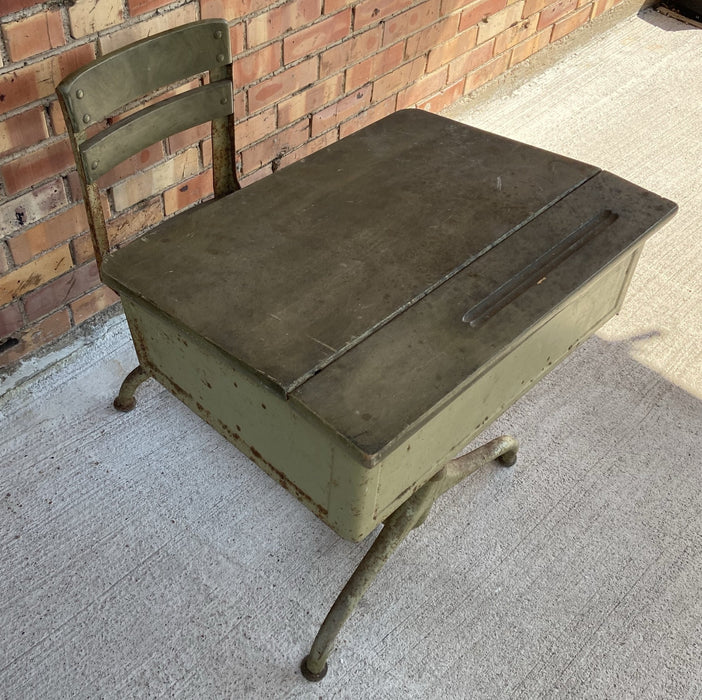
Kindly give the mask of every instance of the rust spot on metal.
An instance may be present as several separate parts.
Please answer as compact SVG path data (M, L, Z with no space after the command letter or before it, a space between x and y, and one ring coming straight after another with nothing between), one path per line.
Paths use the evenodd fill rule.
M303 491L295 484L289 480L287 476L277 469L261 455L261 453L252 445L247 445L243 443L257 460L265 465L273 473L272 476L285 488L295 495L299 499L305 501L315 513L325 516L328 514L328 510L319 505L315 502Z

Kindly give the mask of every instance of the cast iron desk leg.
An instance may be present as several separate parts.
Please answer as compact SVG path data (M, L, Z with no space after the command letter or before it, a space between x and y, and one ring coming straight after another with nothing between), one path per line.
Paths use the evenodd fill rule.
M127 375L122 384L118 395L113 402L114 407L118 410L125 412L131 411L136 406L136 399L134 395L138 387L146 380L150 377L147 371L140 365Z
M363 595L394 551L411 530L423 523L435 500L443 493L488 462L497 459L505 466L512 466L516 461L518 441L510 436L501 436L465 455L451 460L429 481L425 484L387 518L381 531L338 597L321 626L308 655L302 662L301 671L309 681L319 681L327 674L327 659L340 629L355 609Z

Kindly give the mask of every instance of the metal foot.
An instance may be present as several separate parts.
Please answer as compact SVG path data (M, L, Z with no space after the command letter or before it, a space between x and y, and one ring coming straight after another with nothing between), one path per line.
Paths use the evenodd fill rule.
M301 667L301 671L304 677L308 680L312 682L318 682L322 680L326 675L328 670L328 665L326 662L319 673L314 673L308 668L307 663L309 657L305 657L302 662Z
M146 370L140 365L127 375L122 384L118 395L113 402L114 408L123 412L128 412L134 409L136 402L135 393L138 387L146 380L150 377Z
M343 625L353 612L364 594L390 556L411 530L424 522L435 500L443 493L488 462L498 459L507 467L515 463L518 443L511 435L497 438L465 455L450 461L431 479L421 487L406 501L386 519L381 531L336 600L321 626L308 655L302 662L301 670L306 679L318 682L327 674L327 660L335 640Z

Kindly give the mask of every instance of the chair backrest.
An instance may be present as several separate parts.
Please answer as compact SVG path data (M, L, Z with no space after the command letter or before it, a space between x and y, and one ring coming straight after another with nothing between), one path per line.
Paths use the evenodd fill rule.
M65 78L56 88L66 122L83 190L98 266L110 249L97 182L98 178L116 165L158 141L205 122L212 121L213 179L215 197L223 196L239 188L235 170L233 92L229 30L226 20L214 19L195 22L143 39L98 59ZM93 134L91 128L149 94L206 72L210 74L208 83L140 109Z

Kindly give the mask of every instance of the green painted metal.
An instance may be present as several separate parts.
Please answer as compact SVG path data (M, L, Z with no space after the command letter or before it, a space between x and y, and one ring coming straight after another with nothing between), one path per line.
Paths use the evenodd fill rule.
M636 251L632 251L534 324L508 343L495 357L431 405L377 454L367 455L332 417L320 415L320 405L341 401L356 383L369 389L363 399L370 405L377 403L378 391L398 413L415 406L403 402L409 393L431 395L436 376L428 373L425 380L406 371L391 390L381 378L395 366L410 368L412 348L394 334L367 340L376 350L370 354L388 360L374 375L375 390L365 363L349 368L342 383L310 391L298 390L287 398L237 360L146 303L123 293L122 298L142 366L178 397L281 484L342 537L359 542L466 445L617 310L623 288L631 274ZM415 307L440 323L436 308L426 300ZM460 304L453 318L460 324ZM353 363L352 352L344 360ZM348 413L358 410L346 405Z
M373 516L379 471L363 468L360 456L337 434L302 407L297 407L238 361L142 301L123 293L122 300L141 366L297 498L321 519L345 538L357 541L364 538L377 524Z
M67 108L68 122L76 133L114 114L123 106L159 89L231 62L230 34L227 22L220 18L187 24L133 43L92 62L63 80L57 90Z
M134 409L136 405L135 393L139 386L150 377L149 373L140 365L133 369L123 381L118 395L113 402L114 407L118 410L124 412L128 412Z
M100 132L80 145L79 151L87 181L92 182L124 160L156 142L197 125L232 114L233 110L232 84L228 81L218 81L174 96L131 115Z
M437 498L488 462L498 460L505 466L512 466L516 461L518 442L512 436L501 436L463 456L450 461L435 475L397 508L392 513L384 523L383 528L336 600L321 626L308 655L303 661L301 668L303 674L308 680L319 681L327 674L327 660L340 629L351 615L381 569L411 530L422 525Z

